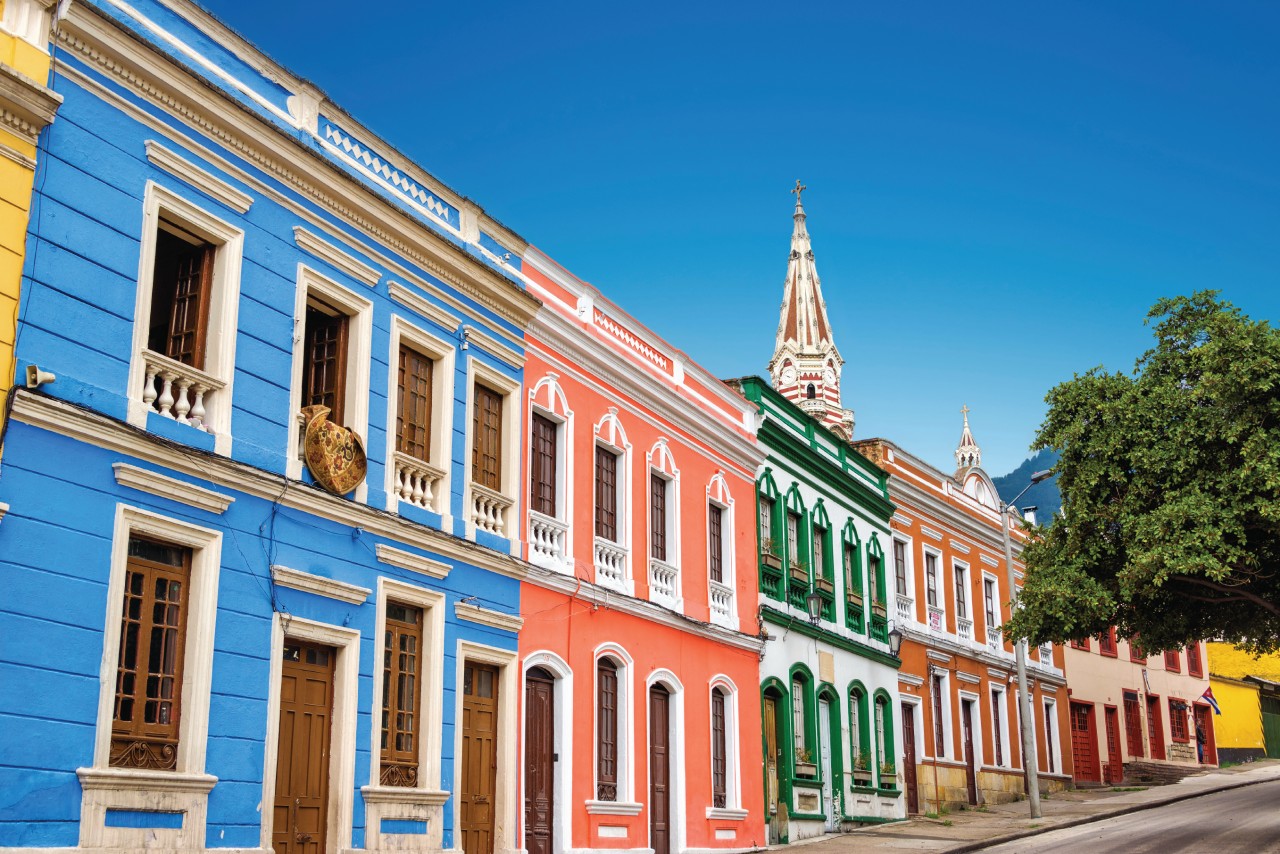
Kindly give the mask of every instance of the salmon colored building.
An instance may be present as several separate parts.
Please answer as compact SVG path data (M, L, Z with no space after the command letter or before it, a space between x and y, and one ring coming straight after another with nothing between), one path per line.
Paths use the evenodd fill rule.
M854 444L890 475L890 496L895 508L887 557L893 622L903 633L899 688L904 784L911 813L937 810L940 805L996 803L1013 800L1025 791L1014 648L999 629L1011 612L997 492L981 465L981 453L969 430L967 411L954 475L940 471L887 440L870 438ZM1027 667L1041 792L1062 790L1071 783L1071 754L1066 737L1068 700L1061 648L1048 644L1028 650ZM1012 533L1016 579L1024 569L1018 557L1024 537L1016 523Z
M531 566L522 588L523 846L530 853L577 851L746 851L765 843L757 688L762 643L756 624L755 472L763 457L754 439L754 407L536 249L530 249L522 267L531 293L544 302L528 334L523 420L526 424L524 554Z

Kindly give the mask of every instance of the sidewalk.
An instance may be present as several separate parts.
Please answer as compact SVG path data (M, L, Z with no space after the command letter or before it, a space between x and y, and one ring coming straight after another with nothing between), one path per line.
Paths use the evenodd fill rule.
M916 817L904 822L863 828L848 834L828 836L776 849L797 848L804 854L844 854L855 851L924 851L954 854L980 850L986 846L1063 827L1086 823L1210 793L1280 778L1280 760L1262 760L1189 778L1176 784L1154 787L1134 792L1117 792L1110 789L1094 789L1057 793L1042 801L1042 818L1034 821L1029 818L1029 805L1024 801L992 806L983 811L971 809L952 812L935 819Z

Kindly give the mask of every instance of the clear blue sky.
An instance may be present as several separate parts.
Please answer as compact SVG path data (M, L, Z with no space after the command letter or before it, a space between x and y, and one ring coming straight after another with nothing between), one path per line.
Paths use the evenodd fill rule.
M815 252L845 369L844 398L857 414L857 436L887 436L930 462L949 469L965 403L989 472L1001 475L1020 463L1043 415L1047 388L1097 364L1128 371L1151 339L1141 320L1156 298L1213 286L1255 318L1280 318L1280 3L701 3L461 3L208 0L212 10L274 58L314 82L364 123L722 377L763 372L771 353L788 247L793 181L802 178Z

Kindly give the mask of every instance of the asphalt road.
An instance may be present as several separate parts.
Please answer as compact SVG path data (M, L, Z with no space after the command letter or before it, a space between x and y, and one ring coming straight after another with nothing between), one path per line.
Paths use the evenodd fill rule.
M993 853L1032 852L1036 854L1226 854L1260 854L1280 851L1280 779L1196 798L1103 821L1046 833L1015 842L982 850Z

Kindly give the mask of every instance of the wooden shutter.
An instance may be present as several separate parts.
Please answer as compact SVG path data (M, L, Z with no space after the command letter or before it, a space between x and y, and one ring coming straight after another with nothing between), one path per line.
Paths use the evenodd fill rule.
M557 427L555 423L541 414L534 412L531 421L531 456L529 465L530 473L530 504L532 510L550 517L556 517L557 495L556 491L557 445L556 437Z
M209 307L216 247L168 222L162 222L156 233L156 244L153 268L151 314L148 335L148 348L199 370L204 368Z
M403 344L399 347L398 366L398 387L399 403L397 411L396 438L396 450L424 461L430 461L432 387L434 366L432 359Z
M419 684L424 615L422 609L393 602L387 602L384 635L383 692L380 781L382 785L416 787L418 783L418 751L420 724L419 700L420 688Z
M1123 704L1127 745L1131 760L1142 758L1144 754L1143 736L1141 714L1138 696L1136 692L1125 691L1123 695Z
M188 549L133 537L129 539L109 764L113 766L159 769L176 769L191 557Z
M709 544L709 574L712 581L718 583L723 583L723 512L721 508L713 504L708 508Z
M1163 655L1166 669L1171 672L1180 672L1180 653L1175 650L1170 651L1165 651Z
M597 665L597 794L597 801L617 801L618 743L618 688L617 667L611 659L601 658Z
M651 556L658 560L667 561L667 508L666 504L667 490L667 481L656 473L651 473L650 486Z
M1186 648L1187 658L1187 667L1189 675L1199 677L1203 676L1203 668L1200 653L1199 642L1194 642Z
M595 485L595 535L617 543L617 455L602 447L596 446Z
M340 424L345 423L345 399L348 317L336 309L313 299L306 308L304 344L304 369L302 406L321 405L331 408L329 419Z
M473 482L498 492L501 487L503 397L499 393L477 382L474 387L473 416L473 437L472 478Z
M714 688L712 694L712 745L713 751L712 762L713 808L725 808L727 801L727 780L726 719L725 696L722 689Z

